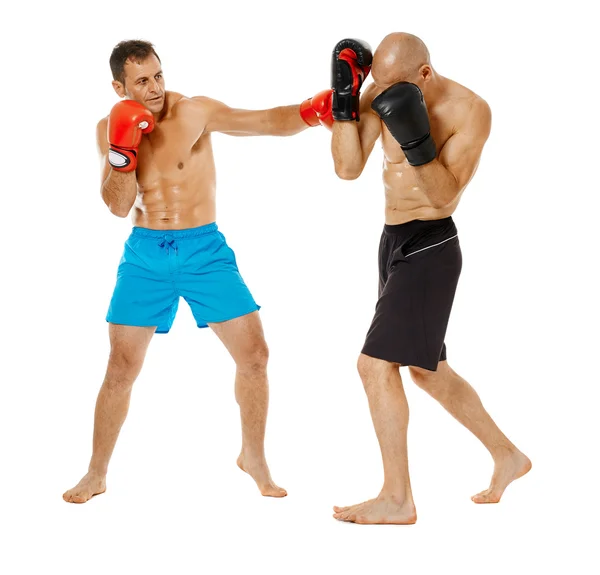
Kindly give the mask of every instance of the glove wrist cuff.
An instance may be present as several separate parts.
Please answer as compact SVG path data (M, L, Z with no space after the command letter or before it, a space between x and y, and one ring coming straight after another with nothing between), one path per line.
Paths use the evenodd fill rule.
M335 121L348 121L359 120L359 98L360 94L358 92L356 95L346 94L341 95L334 91L332 99L332 115Z
M307 99L301 103L300 108L300 115L303 121L310 127L314 127L319 125L319 119L317 114L312 107L312 99Z
M407 144L401 145L403 151L409 164L413 166L418 166L426 164L434 160L437 154L435 142L429 133L424 138Z
M135 170L136 166L136 157L137 155L135 150L122 148L112 145L110 145L108 156L108 162L115 170L120 171L127 172Z

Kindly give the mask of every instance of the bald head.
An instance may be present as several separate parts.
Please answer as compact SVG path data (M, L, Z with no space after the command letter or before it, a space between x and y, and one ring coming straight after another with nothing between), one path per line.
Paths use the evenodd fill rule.
M431 65L429 52L423 41L415 35L398 32L387 35L380 44L375 52L371 71L375 83L381 86L388 86L400 81L410 81L418 83L420 72L423 66L427 66L431 74Z

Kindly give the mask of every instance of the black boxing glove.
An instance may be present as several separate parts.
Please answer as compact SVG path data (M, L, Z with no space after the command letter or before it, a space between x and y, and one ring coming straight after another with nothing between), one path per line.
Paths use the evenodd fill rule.
M421 90L414 84L407 82L400 82L388 88L373 100L371 107L383 121L392 135L400 145L410 165L417 166L429 163L436 158L436 146L430 134L430 125L427 110Z
M372 61L372 51L368 43L357 39L345 39L337 43L333 51L332 59L331 86L333 90L332 107L333 119L345 121L359 120L359 99L361 87L369 73Z

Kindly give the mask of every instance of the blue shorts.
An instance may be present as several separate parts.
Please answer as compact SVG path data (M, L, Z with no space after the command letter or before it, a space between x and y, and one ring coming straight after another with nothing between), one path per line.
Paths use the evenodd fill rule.
M118 268L117 280L106 319L110 323L134 326L157 326L156 333L168 333L176 316L180 295L189 304L197 324L201 329L209 323L226 321L261 309L253 299L238 270L234 253L214 222L200 227L181 230L157 230L135 227L125 243L124 252Z

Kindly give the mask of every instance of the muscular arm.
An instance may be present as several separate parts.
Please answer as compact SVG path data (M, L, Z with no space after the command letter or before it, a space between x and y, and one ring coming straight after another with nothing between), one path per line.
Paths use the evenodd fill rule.
M107 119L103 118L97 125L97 145L102 164L101 182L101 194L103 200L113 214L120 217L127 217L133 205L137 195L137 187L135 171L129 172L122 172L112 169L108 161L108 157L109 145L107 137Z
M218 101L203 97L192 98L205 107L207 114L206 132L219 132L235 136L258 136L262 135L283 136L294 135L309 127L300 116L299 105L277 107L265 110L247 110L231 108Z
M441 208L452 202L462 191L473 177L478 166L482 150L491 130L491 112L487 103L482 98L474 101L464 125L447 140L440 153L438 158L424 165L414 167L416 182L426 195L434 208Z
M372 83L362 95L360 105L360 122L344 121L334 122L331 148L336 174L343 179L350 180L358 178L362 172L377 140L381 132L381 122L378 116L371 110L371 103L375 95L376 87Z

